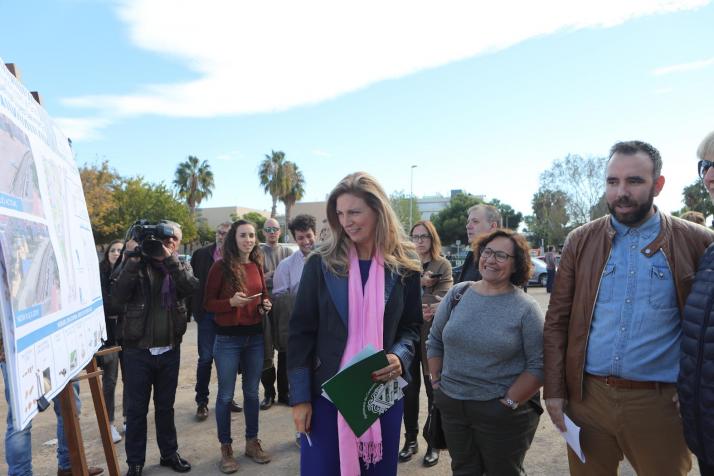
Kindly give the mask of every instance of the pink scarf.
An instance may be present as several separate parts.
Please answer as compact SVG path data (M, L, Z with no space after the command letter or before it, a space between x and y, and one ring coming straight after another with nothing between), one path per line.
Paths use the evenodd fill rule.
M383 329L385 301L384 297L385 275L383 258L377 251L372 259L368 279L363 290L358 256L354 245L349 253L348 300L349 305L348 324L348 338L340 366L342 368L367 345L371 344L375 349L383 349ZM382 460L382 438L380 420L375 421L360 438L357 438L341 414L338 412L337 419L341 476L360 476L359 460L364 461L366 467Z

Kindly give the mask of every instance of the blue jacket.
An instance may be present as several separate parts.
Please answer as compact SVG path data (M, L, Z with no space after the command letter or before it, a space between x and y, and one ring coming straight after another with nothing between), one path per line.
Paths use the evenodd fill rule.
M291 405L310 401L321 394L321 385L337 373L346 344L348 329L348 279L329 272L323 264L320 255L313 255L306 262L290 321L287 356L287 365ZM385 269L385 301L383 342L385 351L399 356L403 369L409 369L419 340L419 333L422 322L420 278L419 273L409 273L403 278ZM404 371L402 378L408 378L408 372Z
M702 258L685 306L682 323L681 357L678 384L679 400L686 441L693 453L710 465L714 464L714 244L708 247Z

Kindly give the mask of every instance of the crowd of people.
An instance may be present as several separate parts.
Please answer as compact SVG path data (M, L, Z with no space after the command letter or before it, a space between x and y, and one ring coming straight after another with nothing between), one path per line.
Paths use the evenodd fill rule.
M540 389L551 421L564 432L567 418L579 426L584 461L569 447L567 457L571 475L615 475L624 456L639 475L687 475L695 454L702 475L714 475L714 246L714 232L699 223L669 216L653 203L665 184L660 153L649 143L628 140L611 147L605 178L605 194L610 214L573 230L564 242L559 262L551 244L546 250L548 306L546 314L525 288L533 269L526 237L503 226L498 209L481 203L468 210L466 229L471 249L456 280L441 250L441 241L432 222L419 220L406 234L384 190L373 176L359 171L344 177L331 192L325 206L330 238L316 245L315 217L300 214L287 224L298 251L280 244L281 225L271 218L263 226L266 243L259 243L256 225L243 219L218 225L215 243L195 251L190 264L177 259L182 227L168 220L162 223L172 230L157 255L142 255L135 240L111 242L100 267L109 345L122 344L121 358L103 358L105 398L115 442L122 438L115 427L114 396L119 366L122 370L127 476L141 476L145 462L149 402L152 391L160 464L179 472L191 471L191 464L179 455L174 412L182 340L190 312L197 323L196 420L209 418L209 380L215 363L218 385L214 409L218 442L215 461L226 475L240 470L233 449L230 412L243 412L245 455L260 464L272 461L259 436L259 415L277 402L291 405L302 475L396 475L400 464L419 453L419 398L423 381L428 401L428 420L439 420L455 475L524 475L524 461L543 413ZM387 365L371 373L376 385L387 385L402 377L408 384L392 396L383 414L358 437L335 405L323 395L322 386L369 347L385 351ZM31 474L29 430L16 431L9 413L5 452L11 476ZM698 174L714 199L714 131L698 148ZM440 452L431 432L422 431L427 446L421 463L428 468L439 463ZM58 445L58 474L67 474L66 446ZM243 406L234 399L239 374ZM58 412L58 438L63 441L61 417ZM398 445L403 424L404 445ZM258 399L261 380L264 398Z

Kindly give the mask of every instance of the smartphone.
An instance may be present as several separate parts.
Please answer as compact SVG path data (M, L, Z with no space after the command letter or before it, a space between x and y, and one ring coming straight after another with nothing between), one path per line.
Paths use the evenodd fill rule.
M244 297L247 299L252 299L260 296L264 293L260 292L262 293L258 293L254 295Z

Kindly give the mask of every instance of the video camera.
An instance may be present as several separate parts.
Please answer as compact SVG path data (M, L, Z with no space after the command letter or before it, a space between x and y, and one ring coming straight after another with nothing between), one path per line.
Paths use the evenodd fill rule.
M174 228L169 224L160 222L155 224L145 219L140 219L134 223L127 234L127 240L133 240L139 244L134 251L127 253L127 257L138 257L145 256L151 258L159 258L164 255L163 240L174 236Z

